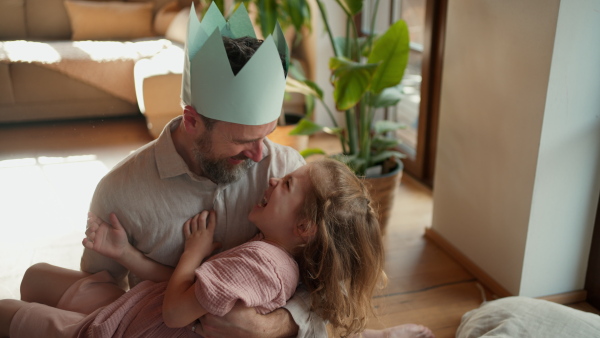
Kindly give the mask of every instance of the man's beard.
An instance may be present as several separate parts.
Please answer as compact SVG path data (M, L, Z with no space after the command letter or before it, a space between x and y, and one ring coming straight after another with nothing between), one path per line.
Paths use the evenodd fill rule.
M198 140L194 149L194 157L196 162L200 167L204 176L217 184L227 184L232 183L238 180L246 173L248 169L254 165L254 162L248 158L245 158L244 161L238 164L232 164L228 162L228 158L217 159L208 157L207 154L210 154L212 146L210 135L205 135Z

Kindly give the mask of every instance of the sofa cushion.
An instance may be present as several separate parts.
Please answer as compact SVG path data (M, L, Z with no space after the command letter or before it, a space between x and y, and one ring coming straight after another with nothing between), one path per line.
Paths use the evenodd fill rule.
M26 38L27 34L25 23L25 9L24 0L2 0L0 3L0 40L9 40L22 39Z
M65 2L71 26L73 40L126 40L147 37L154 35L152 28L154 3L150 2L132 3L134 2L107 2L85 1L74 1L65 1Z
M158 10L159 11L155 14L153 27L156 34L160 36L165 36L167 30L170 24L181 9L178 4L178 0L172 0Z
M9 64L7 63L0 63L0 88L3 88L0 91L0 106L8 104L14 104L14 96L11 79L10 75Z
M28 38L33 39L53 40L60 39L70 39L70 30L68 18L64 7L63 0L26 0L26 21Z
M123 0L123 1L136 3L143 2L153 2L154 4L154 10L155 14L157 12L164 6L172 0Z
M165 37L170 40L185 44L186 39L188 22L189 18L190 8L188 7L180 10L178 14L174 17L165 33Z

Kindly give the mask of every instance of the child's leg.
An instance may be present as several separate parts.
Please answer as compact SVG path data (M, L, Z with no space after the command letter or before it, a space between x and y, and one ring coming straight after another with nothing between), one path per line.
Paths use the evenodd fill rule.
M9 331L11 322L14 316L19 309L23 306L28 304L22 301L10 299L0 300L0 337L9 337Z
M39 263L28 268L22 280L20 291L22 300L28 302L34 302L44 304L50 306L55 307L67 289L77 281L91 274L80 271L62 268L45 263Z

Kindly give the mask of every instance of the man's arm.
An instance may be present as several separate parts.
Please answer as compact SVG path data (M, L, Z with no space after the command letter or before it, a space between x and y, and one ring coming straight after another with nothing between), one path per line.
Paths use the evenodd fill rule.
M88 249L92 250L105 257L112 259L130 271L143 280L151 280L157 282L167 281L172 274L173 268L161 264L149 258L130 244L128 240L127 235L123 227L114 213L109 214L111 223L107 223L92 213L88 213L88 224L86 232L86 238L84 238L82 244Z
M258 314L254 308L245 306L239 301L225 316L221 317L209 314L200 318L201 328L195 329L199 334L212 337L273 337L296 337L299 329L288 310L281 308L265 315Z
M310 311L310 295L304 286L300 285L297 289L293 297L288 301L284 307L290 314L299 329L298 330L297 337L327 337L326 321L319 316L314 312Z
M231 337L235 336L252 337L327 337L326 322L315 313L309 310L309 294L304 288L299 287L294 295L284 307L265 315L258 314L254 308L245 307L242 303L237 303L231 311L222 317L207 314L201 318L202 332L197 329L197 333L213 337Z

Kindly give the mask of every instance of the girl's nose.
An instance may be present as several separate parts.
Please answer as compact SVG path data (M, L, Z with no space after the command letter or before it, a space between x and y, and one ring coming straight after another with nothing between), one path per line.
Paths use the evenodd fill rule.
M280 180L279 178L270 178L269 181L269 186L271 186L272 187L277 185Z

